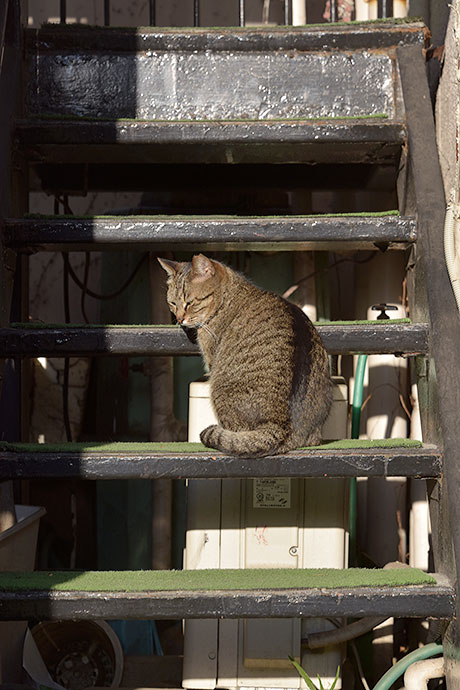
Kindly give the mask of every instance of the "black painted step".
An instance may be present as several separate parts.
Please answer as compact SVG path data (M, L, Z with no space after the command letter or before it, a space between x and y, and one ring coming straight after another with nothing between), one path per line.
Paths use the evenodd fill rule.
M298 26L235 27L133 27L89 27L82 24L49 24L37 29L25 30L25 46L28 51L69 51L82 50L94 52L136 52L149 50L194 52L203 50L253 52L292 50L308 51L381 49L404 44L418 44L423 46L429 38L428 28L422 23L409 19L390 19L367 22L342 23Z
M0 357L31 357L44 356L48 357L118 355L131 356L168 355L199 355L199 349L179 326L102 326L48 325L17 324L10 327L0 328ZM423 323L413 324L403 321L390 322L377 321L359 322L337 322L316 327L329 354L382 354L389 353L407 355L428 353L428 325Z
M49 118L17 121L15 137L31 162L72 164L77 163L214 163L327 163L394 164L398 162L406 136L404 124L379 118L323 120L294 120L186 121L97 120Z
M42 218L8 219L4 222L4 244L15 249L28 251L87 250L142 248L151 250L170 249L209 250L321 250L331 248L335 250L384 249L404 249L416 240L416 222L414 218L388 214L350 215L335 216L239 217L172 216L128 217L111 216L88 218Z
M387 439L369 442L349 440L324 444L321 448L297 450L281 456L251 459L228 456L193 443L138 443L37 445L27 444L0 444L0 479L45 479L60 478L90 480L99 479L210 478L291 477L319 477L396 476L425 477L440 477L443 456L438 448L404 440Z
M378 24L334 27L325 26L242 29L230 27L226 29L129 29L74 27L47 27L26 31L27 85L29 114L47 114L97 117L190 120L270 119L288 117L337 117L382 114L392 118L403 109L394 50L398 44L418 45L421 54L427 36L423 24L391 21Z
M435 574L427 584L404 584L406 571L377 571L385 583L389 572L394 584L377 584L363 585L358 582L375 582L374 571L347 570L337 572L340 581L347 583L352 577L358 584L333 585L325 586L326 571L221 571L166 571L103 573L44 572L12 574L0 572L0 620L57 619L160 619L197 618L328 617L353 617L376 616L453 618L455 605L455 589L445 576ZM193 580L198 588L190 589L180 584ZM236 580L232 586L224 588L228 576ZM207 586L208 573L216 581L213 587ZM282 584L294 579L297 584L288 588ZM165 587L157 584L158 577L165 578ZM255 588L248 587L249 576L254 582ZM305 585L298 584L299 574ZM91 580L96 580L96 584L91 587ZM142 579L147 582L142 588ZM217 587L222 579L222 588Z

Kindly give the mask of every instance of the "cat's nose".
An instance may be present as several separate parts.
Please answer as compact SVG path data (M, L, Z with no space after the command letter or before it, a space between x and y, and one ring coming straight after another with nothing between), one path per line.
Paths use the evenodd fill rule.
M183 312L179 313L179 311L176 315L176 319L179 324L182 324L184 320L185 316L185 313Z

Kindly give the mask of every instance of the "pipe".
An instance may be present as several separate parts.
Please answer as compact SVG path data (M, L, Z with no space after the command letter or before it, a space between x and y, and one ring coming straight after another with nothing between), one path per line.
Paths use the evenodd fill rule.
M292 25L295 26L305 25L307 23L306 14L306 0L292 0Z
M455 240L456 220L454 212L455 208L454 204L449 203L446 210L444 229L444 254L448 273L454 294L458 310L460 311L460 269L458 259L456 258L455 245Z
M429 549L430 521L426 481L425 479L411 478L409 483L410 495L409 530L409 565L428 572L429 565ZM411 388L412 410L411 417L410 438L416 440L423 441L421 426L420 410L417 383L412 383Z
M412 663L443 653L443 646L435 643L431 643L410 653L394 664L375 685L373 690L389 690L395 681L402 676Z
M352 407L351 439L359 439L360 424L363 395L364 378L368 356L361 354L358 358L357 369L356 367ZM356 534L357 512L357 482L356 478L351 478L350 482L349 501L349 559L351 566L355 565L356 557Z
M409 667L404 675L404 690L426 690L428 681L431 679L443 677L445 675L444 666L444 657L443 656L433 659L428 659L414 663Z
M352 416L351 439L358 439L359 437L360 424L363 393L363 384L365 371L368 355L363 355L359 355L355 376L355 382L353 395L352 412Z
M339 628L316 633L312 633L307 636L305 644L310 649L319 649L327 646L339 644L356 638L368 632L378 625L384 622L388 617L383 617L362 618L354 622Z

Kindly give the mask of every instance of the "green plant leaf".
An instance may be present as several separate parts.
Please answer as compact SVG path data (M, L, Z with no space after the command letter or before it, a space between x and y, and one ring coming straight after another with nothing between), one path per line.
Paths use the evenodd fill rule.
M309 690L326 690L323 685L322 680L318 674L319 687L318 689L312 680L308 675L304 668L290 656L288 654L288 657L291 662L305 682ZM338 681L340 672L340 666L338 666L335 678L329 690L334 690Z
M315 685L302 666L301 666L290 656L289 655L289 659L298 672L305 682L309 690L318 690L318 689Z
M338 666L335 678L331 687L330 690L334 690L338 681L340 672L340 666Z

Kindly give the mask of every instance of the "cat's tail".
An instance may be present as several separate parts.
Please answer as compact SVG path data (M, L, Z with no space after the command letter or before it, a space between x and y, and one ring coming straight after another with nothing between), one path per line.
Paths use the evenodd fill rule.
M279 453L283 451L287 438L289 434L280 426L273 424L266 424L254 430L240 431L236 432L226 429L219 425L212 425L203 430L200 435L201 440L204 445L232 455L236 455L250 457L260 457Z

